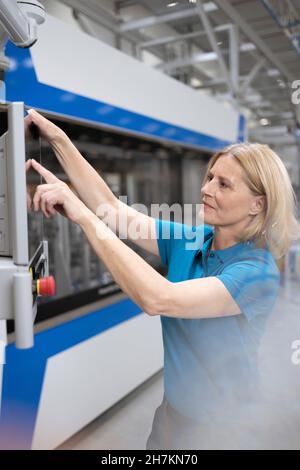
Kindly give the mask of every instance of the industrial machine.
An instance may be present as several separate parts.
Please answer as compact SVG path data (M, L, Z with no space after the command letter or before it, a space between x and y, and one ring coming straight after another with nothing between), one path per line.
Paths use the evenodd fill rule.
M23 103L13 103L7 106L1 105L1 129L5 129L0 138L0 295L1 299L0 320L14 319L15 329L16 346L20 348L28 348L33 346L33 324L37 310L37 297L44 293L54 294L54 281L52 277L48 278L48 249L47 242L43 240L42 220L38 221L40 228L40 239L37 243L34 250L30 249L27 213L27 193L25 169L26 153L25 148L24 107ZM30 132L27 128L27 140L30 140ZM36 214L36 218L41 219L41 214ZM6 329L2 324L2 330Z

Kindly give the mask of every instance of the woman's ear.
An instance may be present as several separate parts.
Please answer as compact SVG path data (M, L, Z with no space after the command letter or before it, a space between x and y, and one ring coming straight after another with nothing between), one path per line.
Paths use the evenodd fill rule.
M254 200L251 206L250 213L250 215L256 215L261 212L265 209L266 201L266 199L264 195L262 196L254 196Z

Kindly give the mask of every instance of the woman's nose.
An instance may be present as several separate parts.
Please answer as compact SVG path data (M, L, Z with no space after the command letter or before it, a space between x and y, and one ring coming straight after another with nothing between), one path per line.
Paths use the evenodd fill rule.
M202 195L209 195L207 194L212 195L213 189L213 185L209 183L212 183L210 182L206 182L202 188L201 191Z

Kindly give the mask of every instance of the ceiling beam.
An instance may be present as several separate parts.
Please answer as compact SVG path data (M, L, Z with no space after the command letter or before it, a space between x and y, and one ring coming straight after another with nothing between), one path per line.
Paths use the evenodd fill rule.
M59 0L63 3L71 8L75 14L80 14L85 16L94 23L98 24L104 27L110 31L115 35L117 45L119 36L119 28L120 16L97 3L96 4L97 0L89 0L89 2L84 2L81 0ZM136 47L140 39L134 34L129 33L125 33L121 35L130 42ZM95 29L85 21L85 27L83 24L83 18L81 18L81 26L86 32L88 28L91 32Z
M282 75L289 81L292 82L294 78L291 73L287 70L285 66L276 56L273 52L261 38L258 34L241 16L238 12L236 8L231 5L228 0L215 0L215 2L221 10L223 10L236 25L238 25L241 30L257 47L272 64L281 71Z
M182 41L188 39L192 39L196 37L205 36L206 36L206 31L202 30L204 31L196 31L189 33L170 36L163 37L143 42L139 44L138 45L139 48L148 48ZM215 33L216 32L221 32L229 30L231 26L231 24L224 24L226 25L221 25L214 28Z
M198 0L196 6L196 10L200 17L205 30L212 48L218 59L219 64L222 74L226 81L229 90L232 95L234 95L234 89L229 72L222 53L217 41L216 36L209 19L205 11L204 6L202 0Z
M118 21L121 20L119 16L110 11L98 4L97 4L90 0L89 2L83 2L80 0L61 0L61 2L65 4L71 8L85 15L89 18L95 22L103 25L108 27L115 32L117 32Z
M166 62L157 66L156 69L164 71L169 71L178 68L180 68L192 65L196 63L214 61L218 60L217 54L213 51L209 52L200 52L192 55L192 56L185 58L175 59L174 61ZM240 52L245 52L245 45L246 43L240 45L239 48ZM223 53L228 55L229 51L228 50L224 50Z
M262 67L265 65L266 61L266 60L264 57L260 59L253 68L247 77L245 81L240 89L239 93L242 95L244 93L245 93L253 81L254 81Z
M164 23L166 23L195 16L196 12L194 7L183 10L181 10L166 14L158 16L151 16L144 18L123 23L119 27L119 31L120 33L142 29ZM216 10L216 8L212 2L208 2L203 5L205 10L207 12Z
M230 74L232 86L236 95L238 93L239 89L240 64L239 36L239 31L237 26L232 24L229 30L229 41L230 47L229 54Z

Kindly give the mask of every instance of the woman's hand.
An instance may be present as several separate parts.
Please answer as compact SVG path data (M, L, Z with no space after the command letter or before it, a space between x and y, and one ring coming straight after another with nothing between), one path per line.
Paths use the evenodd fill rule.
M41 165L33 159L31 161L31 166L45 179L46 183L38 186L33 199L33 207L35 211L40 209L48 219L57 212L59 212L73 222L79 224L82 222L85 217L91 214L89 210L70 189L67 184L58 179L55 175Z
M33 109L28 110L28 115L25 119L25 134L30 133L30 125L33 124L37 127L39 132L42 137L46 139L49 143L51 145L55 143L55 141L59 140L63 138L67 138L66 134L57 126L43 116Z

